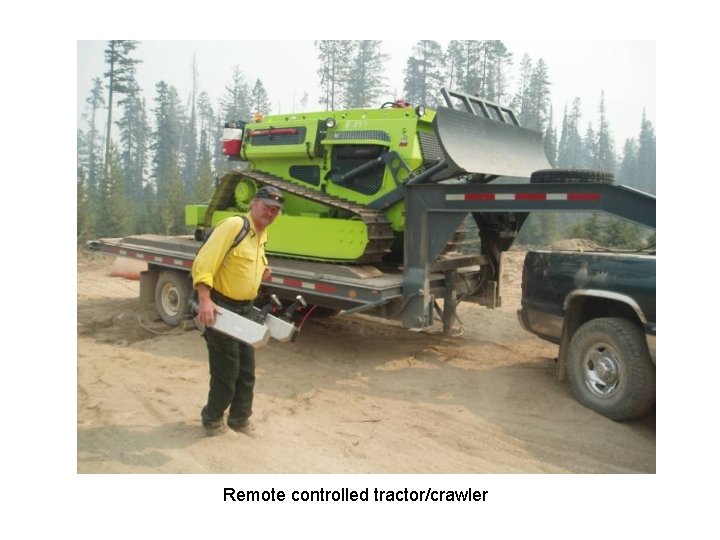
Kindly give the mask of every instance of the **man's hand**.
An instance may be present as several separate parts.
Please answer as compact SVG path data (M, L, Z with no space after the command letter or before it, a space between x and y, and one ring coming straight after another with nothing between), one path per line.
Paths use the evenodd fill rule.
M217 307L210 297L210 288L206 285L201 283L197 286L199 306L198 307L198 319L200 323L207 327L213 326L215 319L215 315L217 312Z
M272 273L271 268L268 266L266 266L263 276L263 281L268 281L271 279Z

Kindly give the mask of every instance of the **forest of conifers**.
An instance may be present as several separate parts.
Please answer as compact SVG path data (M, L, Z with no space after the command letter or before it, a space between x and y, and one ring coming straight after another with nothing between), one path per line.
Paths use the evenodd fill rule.
M271 112L270 97L261 80L244 73L236 67L221 97L193 92L188 106L170 81L157 81L153 89L140 88L136 79L138 41L108 40L105 52L105 71L93 79L77 134L77 228L78 242L92 237L114 237L137 233L188 234L184 219L184 204L208 202L217 177L229 167L221 151L220 140L224 123ZM579 97L562 112L560 126L552 124L551 92L552 66L524 55L518 64L501 40L451 40L445 49L438 41L419 40L405 65L403 98L414 105L436 106L443 86L514 108L522 125L543 132L546 155L553 167L595 169L615 173L616 182L655 194L655 129L643 111L638 111L638 135L616 144L611 135L601 88L598 123L583 122ZM315 67L320 106L309 104L307 93L299 100L303 111L377 107L379 98L386 93L382 41L316 41L317 63ZM530 216L518 239L524 244L543 245L564 237L585 237L611 247L638 248L655 239L637 227L601 216L568 216L542 214ZM519 68L519 76L512 80L510 74L512 68Z

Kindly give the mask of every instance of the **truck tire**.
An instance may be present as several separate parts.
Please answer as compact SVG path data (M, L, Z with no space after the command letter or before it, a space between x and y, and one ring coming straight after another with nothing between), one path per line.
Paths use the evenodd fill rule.
M644 335L640 327L628 320L620 318L598 318L585 323L577 331L572 338L568 349L567 364L568 378L575 398L583 405L611 419L619 421L639 417L648 412L655 403L656 373L647 346Z
M545 169L532 172L530 180L530 184L559 183L584 183L605 184L612 185L614 182L614 175L608 172L602 171L583 169Z
M192 291L192 286L187 274L181 272L171 271L163 271L159 275L155 290L155 304L159 315L164 322L172 326L178 326L182 320L186 318L189 312L189 302Z

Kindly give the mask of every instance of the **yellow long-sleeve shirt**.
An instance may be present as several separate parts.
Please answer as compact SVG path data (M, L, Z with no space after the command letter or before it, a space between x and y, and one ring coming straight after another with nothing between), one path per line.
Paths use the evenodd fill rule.
M229 218L218 223L210 237L197 254L192 267L193 286L203 283L225 296L238 301L255 300L267 263L264 247L267 241L267 232L258 235L252 219L248 213L250 228L245 238L228 253L228 250L242 227L244 221L238 216Z

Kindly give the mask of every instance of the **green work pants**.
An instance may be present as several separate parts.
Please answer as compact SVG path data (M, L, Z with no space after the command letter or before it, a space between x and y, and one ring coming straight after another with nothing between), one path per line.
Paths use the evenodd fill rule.
M250 346L234 339L211 328L206 328L204 335L208 349L209 359L210 382L207 403L201 412L202 420L208 422L221 419L229 406L229 414L228 418L235 422L241 423L251 416L255 378L255 366L254 349ZM232 310L246 316L251 306L245 314L240 310Z

